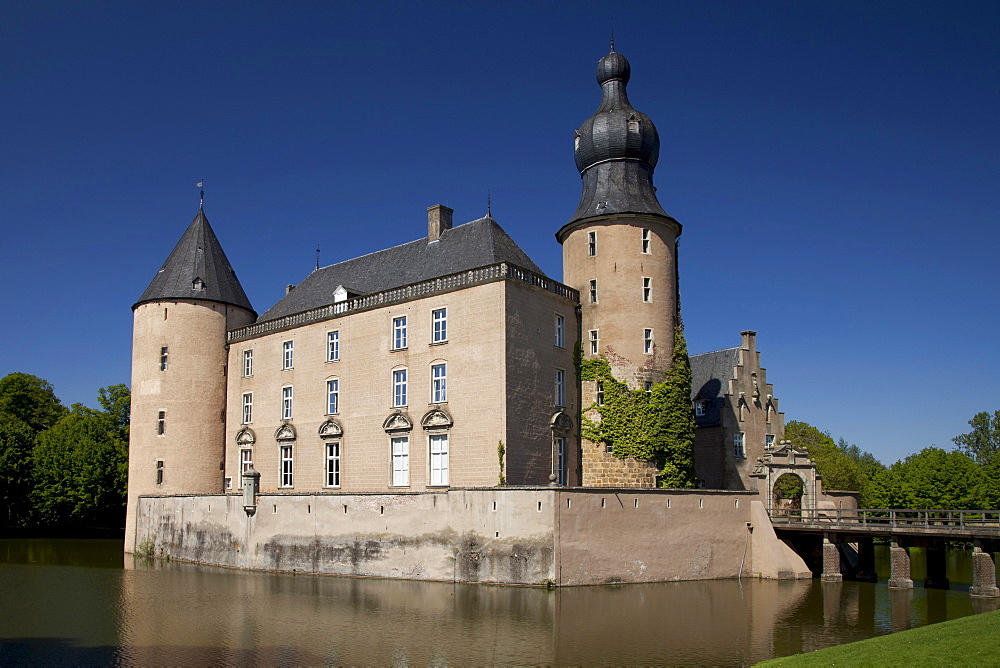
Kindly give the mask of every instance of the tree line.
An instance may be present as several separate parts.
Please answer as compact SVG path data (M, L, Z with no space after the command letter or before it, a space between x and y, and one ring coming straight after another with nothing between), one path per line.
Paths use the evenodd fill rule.
M130 391L123 383L99 389L97 400L101 410L74 403L69 409L61 403L49 382L27 373L12 373L0 379L0 529L120 528L124 525L128 461Z
M948 450L931 445L886 467L870 453L841 439L835 442L829 432L824 432L804 422L792 421L786 425L785 437L797 446L805 448L816 463L818 473L822 476L824 488L860 491L860 506L866 508L960 509L1000 509L1000 409L991 415L986 412L977 413L969 422L972 431L953 437L954 449ZM789 488L778 491L787 496L795 494L796 490Z

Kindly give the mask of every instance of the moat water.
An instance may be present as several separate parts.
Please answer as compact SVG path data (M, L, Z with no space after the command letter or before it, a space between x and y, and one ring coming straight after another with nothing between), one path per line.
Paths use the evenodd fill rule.
M0 540L0 665L237 665L341 664L345 665L628 664L750 664L773 657L799 653L998 608L998 601L971 599L967 593L971 574L968 552L952 551L948 559L952 590L923 589L920 554L914 555L914 591L889 591L884 582L887 554L878 552L881 583L733 580L547 589L255 573L139 559L123 564L121 540Z

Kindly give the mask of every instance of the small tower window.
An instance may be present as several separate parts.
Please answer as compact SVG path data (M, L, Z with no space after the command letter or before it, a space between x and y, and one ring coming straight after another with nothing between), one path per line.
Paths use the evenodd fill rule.
M635 115L631 115L628 121L628 133L639 133L639 119Z
M597 283L596 279L589 281L590 297L590 303L598 303L597 288Z
M192 289L198 291L205 290L205 283L200 277L196 277L192 282Z
M588 234L588 256L596 256L597 237L596 231L589 231Z
M156 484L160 486L163 482L164 476L164 462L161 460L157 460L156 465Z
M597 381L596 394L596 401L597 405L604 406L604 385L603 381Z
M643 342L644 354L653 354L653 329L649 328L644 329Z
M642 291L643 302L648 303L652 302L651 295L651 277L643 277L642 280L643 284Z
M650 229L644 228L642 231L642 254L650 254L651 234Z
M574 151L578 150L579 148L580 143L581 139L581 136L578 131L574 136Z
M165 411L158 411L157 428L157 435L165 435Z
M590 330L589 332L590 354L597 355L599 350L599 330Z
M160 362L160 371L166 371L168 367L169 358L168 360L169 352L168 347L161 347Z

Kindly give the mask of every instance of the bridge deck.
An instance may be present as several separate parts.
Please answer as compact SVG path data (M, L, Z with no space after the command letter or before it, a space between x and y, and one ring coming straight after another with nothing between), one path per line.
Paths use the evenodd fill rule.
M1000 539L1000 511L965 510L831 509L768 509L772 524L776 530L786 530L811 533L847 533L851 534L889 537L893 536L932 537L941 539L970 540L977 538Z

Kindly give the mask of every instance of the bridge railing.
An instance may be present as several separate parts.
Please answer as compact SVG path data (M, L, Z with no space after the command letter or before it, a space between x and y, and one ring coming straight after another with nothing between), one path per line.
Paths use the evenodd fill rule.
M833 508L801 509L772 508L768 511L773 524L817 524L835 526L865 526L895 528L953 529L958 528L968 528L972 529L989 528L1000 532L1000 510L867 509L837 509Z

